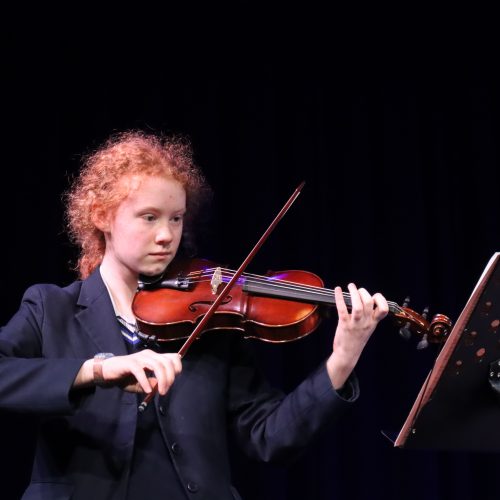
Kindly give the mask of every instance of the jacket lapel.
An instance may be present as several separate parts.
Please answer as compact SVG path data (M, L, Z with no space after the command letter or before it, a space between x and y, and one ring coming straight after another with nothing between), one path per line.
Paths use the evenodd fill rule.
M116 355L126 355L127 351L126 346L121 334L120 330L108 292L100 274L98 267L87 279L83 281L77 304L82 308L76 317L83 329L88 335L96 346L99 352L110 352Z

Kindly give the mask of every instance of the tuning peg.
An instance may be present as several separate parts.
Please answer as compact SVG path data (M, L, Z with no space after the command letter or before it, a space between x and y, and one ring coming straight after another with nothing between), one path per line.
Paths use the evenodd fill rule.
M418 342L417 347L418 350L422 350L428 347L429 344L427 336L427 333L425 333L420 341ZM422 313L422 318L427 319L429 312L429 306L425 307Z
M422 350L428 347L429 343L427 339L427 334L424 334L421 340L418 342L417 347L418 350Z
M424 308L422 315L423 318L426 319L428 318L429 308L428 306Z
M399 329L399 333L402 338L407 341L411 338L411 335L410 324L408 321L406 324Z
M399 329L399 333L402 338L407 341L411 338L410 322L406 322L406 324ZM406 308L408 307L410 301L410 297L408 295L403 302L403 307Z

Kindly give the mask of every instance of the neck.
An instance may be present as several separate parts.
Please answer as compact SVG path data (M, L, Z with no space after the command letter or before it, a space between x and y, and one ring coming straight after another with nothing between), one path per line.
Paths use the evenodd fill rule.
M101 275L111 295L117 314L128 320L132 320L134 317L131 306L135 294L137 289L137 285L138 277L128 273L128 274L118 271L105 257L100 267Z

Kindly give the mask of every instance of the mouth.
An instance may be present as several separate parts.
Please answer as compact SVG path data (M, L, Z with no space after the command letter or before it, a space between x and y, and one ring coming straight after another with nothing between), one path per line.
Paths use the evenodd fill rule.
M153 257L161 259L162 258L166 258L171 255L170 252L156 252L148 254Z

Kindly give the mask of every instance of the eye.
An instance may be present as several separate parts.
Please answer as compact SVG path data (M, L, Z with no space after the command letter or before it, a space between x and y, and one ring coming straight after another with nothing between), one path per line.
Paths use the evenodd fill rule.
M141 216L145 221L150 222L154 222L157 218L154 214L149 213Z
M172 222L178 224L182 223L184 218L184 215L177 215L171 218Z

